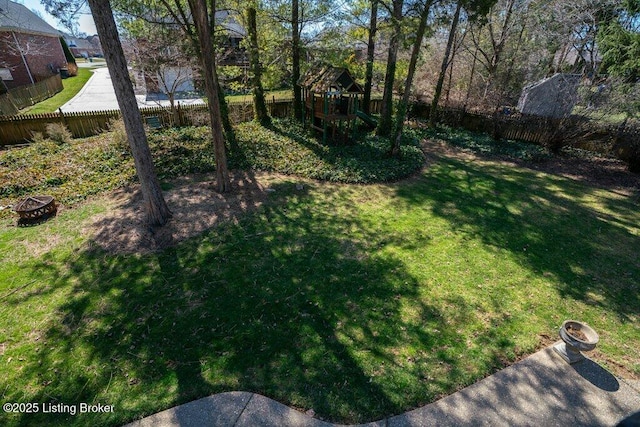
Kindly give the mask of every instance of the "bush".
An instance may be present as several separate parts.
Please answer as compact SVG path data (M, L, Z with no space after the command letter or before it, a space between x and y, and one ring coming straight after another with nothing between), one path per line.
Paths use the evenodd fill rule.
M112 142L116 148L125 151L130 151L130 146L129 146L127 133L122 118L117 120L111 120L108 124L108 128L110 132Z
M67 144L71 142L73 136L69 130L64 124L60 123L51 123L46 125L46 132L49 138L53 141L59 144Z

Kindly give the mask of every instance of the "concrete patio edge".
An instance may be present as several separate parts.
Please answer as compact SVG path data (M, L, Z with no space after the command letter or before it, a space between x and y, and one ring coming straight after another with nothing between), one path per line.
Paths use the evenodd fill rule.
M420 408L364 425L386 427L432 426L523 426L527 425L546 426L640 426L640 381L618 379L592 360L587 359L574 365L567 364L552 349L548 347L460 391ZM125 427L161 426L165 427L208 426L288 426L325 427L337 425L317 419L256 393L237 391L217 394L171 408L126 425Z

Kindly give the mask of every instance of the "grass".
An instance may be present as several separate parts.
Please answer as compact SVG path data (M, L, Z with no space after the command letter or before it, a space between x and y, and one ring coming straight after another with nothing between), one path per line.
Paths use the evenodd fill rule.
M78 93L93 74L90 69L84 68L78 68L78 72L77 76L71 77L63 80L63 90L52 97L39 103L21 110L19 115L49 113L56 112L59 108L74 97Z
M0 220L0 368L4 402L88 402L115 405L114 414L0 414L1 425L116 425L213 393L232 390L256 391L298 408L313 409L321 418L346 423L371 421L421 405L478 380L537 348L542 335L555 337L560 323L569 317L584 320L600 332L600 349L613 361L640 375L640 360L634 350L640 347L640 266L637 255L640 226L637 198L589 187L571 180L491 161L473 161L444 157L407 181L366 185L316 182L296 191L296 179L283 178L274 184L267 203L253 213L162 252L143 256L114 256L96 250L81 229L109 207L97 198L36 227L16 228L11 219Z
M584 117L603 124L614 125L619 125L623 123L626 117L636 122L640 119L640 112L637 112L629 117L626 113L622 112L595 110L589 109L583 106L577 106L573 108L572 114L577 116Z
M265 93L265 98L268 102L273 99L278 100L289 100L293 98L293 94L292 90L278 90L276 91L270 91ZM251 94L244 95L230 95L226 96L227 103L243 103L252 102L253 99Z

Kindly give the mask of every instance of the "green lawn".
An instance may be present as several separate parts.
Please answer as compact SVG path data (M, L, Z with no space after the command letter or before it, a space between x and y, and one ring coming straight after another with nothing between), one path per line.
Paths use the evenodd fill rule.
M233 390L257 392L335 422L350 423L372 421L422 405L480 379L537 348L543 336L556 337L559 325L568 317L586 321L600 333L602 355L640 376L640 334L640 264L638 257L640 222L637 197L596 189L568 179L496 162L441 155L419 174L403 181L365 185L310 181L303 192L295 188L300 179L283 177L271 185L267 203L256 211L160 253L145 255L110 255L97 250L83 230L93 217L108 210L108 203L97 197L38 226L17 228L13 219L0 219L0 369L4 402L87 402L114 405L114 414L0 414L0 425L115 425L214 393Z
M63 105L74 97L78 93L93 74L90 68L78 68L78 72L77 76L71 77L63 80L63 90L52 97L37 104L30 107L25 108L20 111L20 115L48 113L55 112Z
M280 90L276 91L270 91L264 94L267 101L276 100L289 100L293 98L293 94L292 90ZM251 93L246 95L232 95L226 96L227 103L241 103L252 102L252 97Z

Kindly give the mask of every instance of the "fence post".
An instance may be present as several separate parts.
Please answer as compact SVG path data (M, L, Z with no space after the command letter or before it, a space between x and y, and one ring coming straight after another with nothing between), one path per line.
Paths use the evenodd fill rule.
M59 107L58 112L61 119L63 125L64 124L66 127L66 120L63 111L62 112L61 107Z

